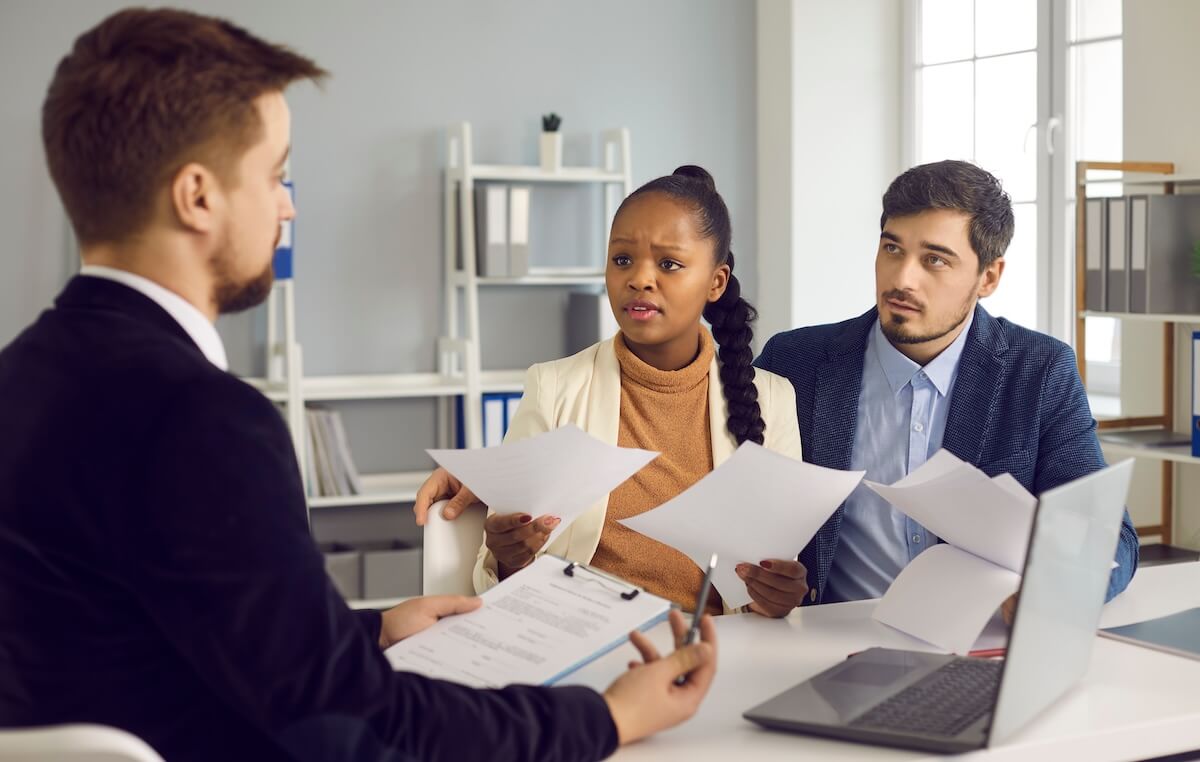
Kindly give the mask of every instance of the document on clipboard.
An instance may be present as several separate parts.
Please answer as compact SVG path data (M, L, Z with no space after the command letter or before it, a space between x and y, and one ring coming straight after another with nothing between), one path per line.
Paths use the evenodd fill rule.
M467 614L448 617L384 651L394 669L482 688L496 688L516 683L550 685L624 643L631 630L647 630L667 617L671 603L598 570L549 555L545 555L482 594L483 606Z

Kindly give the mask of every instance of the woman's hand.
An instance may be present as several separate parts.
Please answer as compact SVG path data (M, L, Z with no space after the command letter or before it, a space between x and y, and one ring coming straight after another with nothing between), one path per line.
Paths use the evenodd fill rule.
M529 514L512 514L504 515L494 514L485 519L485 544L497 560L498 574L501 579L530 563L545 544L551 532L562 520L552 516L542 516L535 521Z
M769 617L780 618L787 616L794 608L800 606L809 589L806 579L807 570L804 565L795 560L770 559L761 561L759 565L744 563L738 564L734 571L746 583L747 589L753 601L749 608L756 613Z

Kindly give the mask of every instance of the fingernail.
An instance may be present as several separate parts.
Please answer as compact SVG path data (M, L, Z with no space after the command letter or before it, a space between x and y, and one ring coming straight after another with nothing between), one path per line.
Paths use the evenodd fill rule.
M764 560L760 562L760 566L765 569L771 569L772 565L770 561Z
M528 515L522 515L520 518L520 524L526 524L532 521L532 516Z
M554 517L546 517L543 521L543 525L547 527L554 527L559 523L561 519Z

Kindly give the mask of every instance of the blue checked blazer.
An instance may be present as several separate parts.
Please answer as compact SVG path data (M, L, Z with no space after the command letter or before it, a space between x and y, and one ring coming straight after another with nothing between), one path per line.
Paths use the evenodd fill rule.
M946 424L942 447L992 476L1008 472L1035 495L1106 466L1072 349L1061 341L992 316L978 305L961 361ZM878 315L875 308L860 316L840 323L795 329L770 338L755 365L790 379L795 389L804 460L821 466L845 470L850 468L867 337ZM839 507L798 557L806 567L813 595L804 602L820 604L837 547L845 505ZM1138 565L1138 538L1126 510L1116 555L1120 567L1113 570L1106 598L1110 599L1126 588Z

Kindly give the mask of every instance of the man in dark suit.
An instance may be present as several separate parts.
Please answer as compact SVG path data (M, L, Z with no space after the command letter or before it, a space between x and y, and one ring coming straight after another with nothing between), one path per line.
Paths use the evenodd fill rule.
M992 476L1008 472L1035 495L1105 467L1093 421L1071 348L1060 341L988 314L977 301L993 293L999 284L1014 226L1011 202L994 176L966 162L946 161L914 167L895 180L884 195L879 247L876 256L876 306L857 318L840 323L792 330L770 338L756 365L789 378L795 386L804 460L835 469L864 469L868 479L890 484L914 470L942 447ZM861 485L819 531L800 556L810 589L806 604L880 596L906 563L939 539ZM1138 537L1126 512L1108 590L1109 599L1124 589L1137 568Z
M296 79L319 79L324 73L313 62L220 20L172 10L132 10L116 14L79 38L54 75L43 109L43 136L49 167L81 244L84 267L47 311L0 355L0 727L92 721L124 728L145 739L168 759L592 759L691 716L706 692L716 667L712 623L704 624L704 641L661 660L645 638L633 638L647 664L628 671L602 695L585 688L512 687L486 692L391 670L381 650L447 616L475 609L479 599L454 597L415 599L383 613L350 611L331 585L306 527L303 490L287 430L265 397L226 372L224 351L213 324L218 314L258 304L271 288L271 257L282 222L295 214L281 178L289 144L289 114L282 90Z

